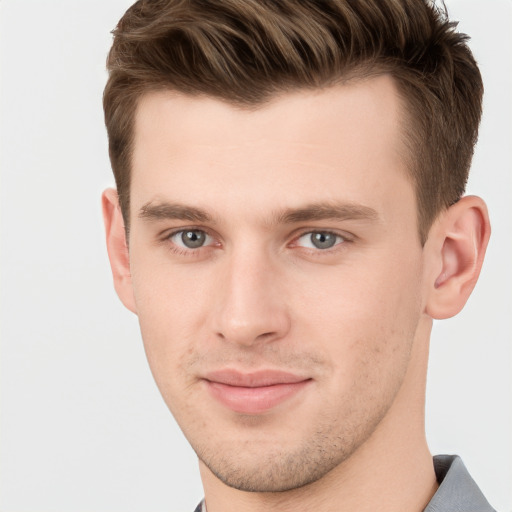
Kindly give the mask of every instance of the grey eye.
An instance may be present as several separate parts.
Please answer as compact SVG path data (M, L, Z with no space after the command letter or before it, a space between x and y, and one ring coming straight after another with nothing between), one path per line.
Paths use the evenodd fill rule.
M176 234L178 239L184 247L191 249L202 247L205 243L207 239L207 236L205 232L198 230L187 230Z
M317 249L328 249L333 247L343 242L344 240L342 236L333 233L327 232L320 231L316 232L305 233L298 240L298 245L308 248Z
M316 247L320 249L327 249L332 247L335 245L337 237L331 233L318 232L310 234L312 244Z

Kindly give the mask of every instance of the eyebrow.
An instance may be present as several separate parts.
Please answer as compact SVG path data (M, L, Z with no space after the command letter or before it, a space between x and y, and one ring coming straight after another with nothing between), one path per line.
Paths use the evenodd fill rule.
M142 206L139 212L139 218L150 220L185 220L193 222L213 222L213 218L204 210L199 208L173 203L168 203L166 202L154 204L150 202Z
M314 203L298 208L288 208L277 212L273 215L271 224L290 224L309 221L330 220L344 220L375 221L379 219L378 213L372 208L363 205L348 203ZM203 209L177 203L159 202L155 204L149 202L142 206L139 212L139 218L149 220L184 220L192 222L215 223L214 217Z
M300 222L324 220L354 220L373 221L378 220L379 216L375 210L369 207L363 205L347 203L314 203L297 209L290 208L278 213L275 218L276 223L288 224Z

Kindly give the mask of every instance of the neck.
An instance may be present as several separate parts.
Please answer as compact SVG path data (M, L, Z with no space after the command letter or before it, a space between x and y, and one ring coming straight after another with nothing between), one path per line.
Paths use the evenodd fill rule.
M427 445L424 429L425 388L431 320L425 317L421 320L417 338L414 345L408 372L391 408L369 439L346 460L319 480L300 488L285 492L269 493L250 493L231 488L216 478L201 461L200 468L208 512L259 512L263 511L298 512L313 510L320 512L348 511L369 512L394 512L398 510L410 512L422 512L437 489L437 485L432 458Z

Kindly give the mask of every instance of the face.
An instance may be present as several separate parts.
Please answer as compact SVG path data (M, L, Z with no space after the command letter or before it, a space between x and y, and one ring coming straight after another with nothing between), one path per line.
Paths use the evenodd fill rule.
M135 305L150 366L163 397L203 464L224 483L243 490L272 491L291 489L319 479L348 459L375 433L404 384L421 314L422 251L418 236L415 195L405 167L401 137L400 103L392 80L385 76L315 92L305 91L284 95L257 109L243 110L210 98L192 98L169 92L152 93L141 99L136 118L131 197L130 266Z

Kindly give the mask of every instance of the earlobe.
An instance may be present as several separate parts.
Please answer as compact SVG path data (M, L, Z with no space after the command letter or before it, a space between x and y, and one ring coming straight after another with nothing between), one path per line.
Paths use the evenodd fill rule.
M469 297L479 276L490 235L490 225L486 205L481 198L474 196L466 196L443 213L431 230L427 249L429 261L432 265L430 280L427 284L429 288L428 298L426 306L426 313L433 318L440 319L452 317L461 311Z
M105 190L102 195L102 207L106 236L107 249L113 276L115 290L123 304L131 311L136 313L136 309L130 270L129 252L127 246L124 223L119 203L117 191L111 188Z

